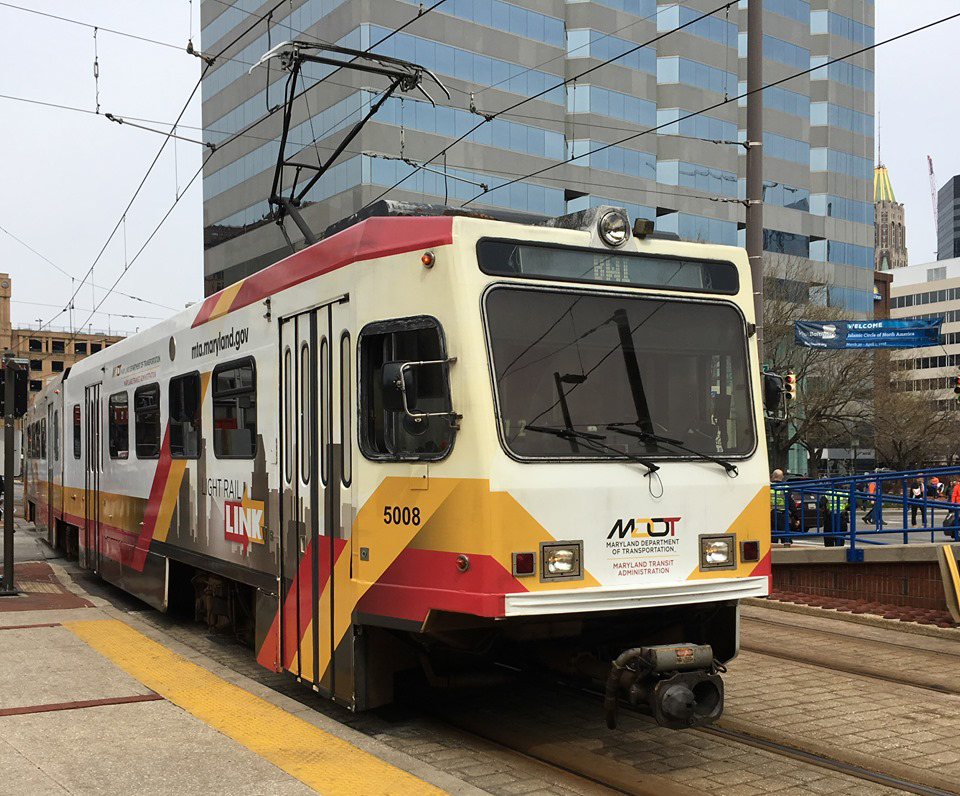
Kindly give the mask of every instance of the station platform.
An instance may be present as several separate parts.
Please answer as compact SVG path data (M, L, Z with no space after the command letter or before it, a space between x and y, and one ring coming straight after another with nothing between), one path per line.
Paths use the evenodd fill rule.
M50 553L22 519L17 518L16 596L0 596L0 792L21 796L156 795L290 796L319 793L337 796L424 795L454 793L472 796L483 793L448 774L336 722L195 652L141 621L80 588L55 560L42 560Z

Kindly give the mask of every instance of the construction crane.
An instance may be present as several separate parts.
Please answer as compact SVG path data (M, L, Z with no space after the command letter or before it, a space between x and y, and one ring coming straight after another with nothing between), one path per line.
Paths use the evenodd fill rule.
M935 234L938 234L938 212L937 187L932 158L929 154L927 157L928 163L928 170L931 196L933 215L935 226Z

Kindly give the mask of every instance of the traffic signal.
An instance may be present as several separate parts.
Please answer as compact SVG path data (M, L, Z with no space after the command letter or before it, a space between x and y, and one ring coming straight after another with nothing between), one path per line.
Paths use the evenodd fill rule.
M784 378L784 397L787 402L792 401L796 399L797 395L797 387L796 374L792 371L788 371ZM960 377L958 377L958 384L960 384Z
M954 379L955 384L954 388L954 392L956 395L956 401L960 404L960 375L956 375Z
M27 371L23 369L16 369L12 367L6 367L5 363L0 365L0 417L6 414L5 398L6 386L6 374L9 373L14 382L14 407L11 413L15 417L20 418L26 413L28 401L27 380Z

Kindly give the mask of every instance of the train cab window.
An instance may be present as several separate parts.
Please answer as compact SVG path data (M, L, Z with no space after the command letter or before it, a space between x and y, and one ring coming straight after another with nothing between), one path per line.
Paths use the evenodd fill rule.
M139 459L158 458L161 444L160 405L160 389L158 384L151 384L137 388L134 394L136 454Z
M108 405L108 432L109 454L111 459L127 459L129 455L129 428L128 395L125 391L110 395Z
M217 458L254 458L257 446L256 379L254 359L248 358L215 367L213 375L214 452Z
M199 373L194 372L183 376L171 378L169 386L170 438L170 452L172 458L193 459L199 458L201 422L201 401Z
M360 412L358 438L361 449L367 458L378 460L438 460L447 456L453 443L455 431L451 416L410 417L402 408L388 408L393 401L385 393L383 374L385 365L395 366L400 362L435 363L446 359L442 330L436 319L422 316L369 324L361 331L359 339ZM415 390L415 405L408 408L417 413L451 412L451 404L447 364L419 364L406 369L405 373L412 374L410 384ZM346 413L351 407L343 406L342 411Z
M76 404L73 408L73 454L75 459L81 458L81 412L80 405Z

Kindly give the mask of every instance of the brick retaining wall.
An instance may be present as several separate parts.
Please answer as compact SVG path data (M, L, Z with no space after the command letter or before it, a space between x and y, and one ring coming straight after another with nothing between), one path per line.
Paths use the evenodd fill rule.
M773 587L775 591L800 593L821 597L830 597L881 603L898 606L946 611L947 607L939 566L936 562L916 561L849 563L809 562L775 563L773 567Z

